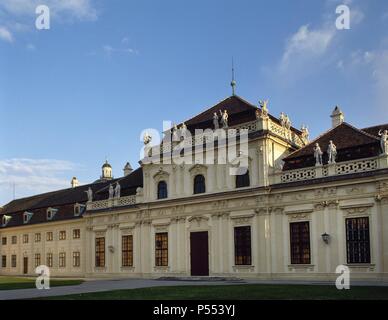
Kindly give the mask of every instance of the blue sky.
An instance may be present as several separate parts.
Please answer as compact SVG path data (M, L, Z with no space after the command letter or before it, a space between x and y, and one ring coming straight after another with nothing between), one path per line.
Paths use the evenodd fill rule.
M289 115L295 127L307 124L313 137L330 127L330 114L336 103L342 107L348 122L360 127L388 122L388 5L387 1L335 0L279 0L275 1L185 0L164 1L92 0L0 0L0 205L14 198L12 184L16 185L16 198L69 186L71 177L76 175L83 184L99 178L101 165L107 156L116 176L121 176L126 160L137 168L141 146L140 133L145 128L161 129L163 120L182 121L230 95L231 60L234 56L238 94L256 105L259 99L270 99L269 109L276 117L282 110ZM36 30L35 25L35 6L46 3L51 11L51 30ZM336 30L336 7L344 2L351 10L351 30Z

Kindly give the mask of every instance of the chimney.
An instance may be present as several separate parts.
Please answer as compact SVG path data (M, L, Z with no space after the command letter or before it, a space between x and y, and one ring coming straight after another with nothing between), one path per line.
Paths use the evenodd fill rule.
M123 170L124 172L124 176L128 176L133 170L129 162L127 162Z
M332 128L334 128L343 123L345 119L344 116L344 114L338 106L336 106L331 116L332 120Z
M71 181L71 187L74 188L79 186L79 182L77 178L75 177L73 177Z

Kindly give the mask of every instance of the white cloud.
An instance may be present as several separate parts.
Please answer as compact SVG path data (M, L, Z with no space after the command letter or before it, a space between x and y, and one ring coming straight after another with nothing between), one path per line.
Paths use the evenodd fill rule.
M11 32L5 27L0 27L0 39L1 39L8 42L13 42L13 36Z
M339 70L343 70L346 66L346 62L340 57L341 50L343 50L345 41L340 40L344 40L349 31L347 30L338 30L336 27L336 20L339 16L336 13L336 7L341 4L349 5L350 9L350 23L351 29L355 28L364 18L364 14L359 5L357 5L357 1L347 0L326 0L325 12L322 15L321 21L312 25L307 23L302 25L286 40L285 47L276 69L276 76L283 82L293 83L296 79L305 77L315 73L330 65L336 66Z
M42 2L41 0L0 0L0 21L2 22L2 26L0 26L0 38L12 43L13 37L16 33L27 32L35 30L35 20L37 16L35 12L37 6L43 4L43 3L49 7L50 11L50 17L51 21L57 24L78 21L95 21L98 17L98 12L94 5L95 0L46 0Z
M369 80L367 80L368 85L371 85L374 92L371 96L371 104L376 105L379 113L379 121L381 116L388 116L387 102L388 100L388 49L384 48L367 51L358 50L351 53L348 59L343 60L342 71L347 74L356 77L362 77Z
M0 160L0 204L10 201L12 199L13 189L14 184L17 198L69 187L70 185L70 180L73 175L71 172L77 168L77 165L71 162L61 160L49 159L35 159L15 158L13 159L8 159Z
M318 57L322 55L326 52L334 37L335 33L334 27L323 27L319 29L311 30L308 25L302 25L296 33L292 35L288 41L283 54L281 62L281 69L285 69L296 59L309 59Z
M131 48L125 47L121 48L115 47L110 46L112 45L104 45L102 49L103 49L104 53L108 55L109 56L114 53L121 53L132 54L136 54L139 52L136 50Z
M26 45L26 49L30 51L35 51L36 49L35 45L31 43L30 43Z
M56 16L60 16L69 15L76 18L80 20L93 20L97 19L97 10L94 8L92 0L47 0L43 3L48 6L52 14ZM6 11L10 14L18 16L24 16L22 15L30 16L35 15L35 9L37 6L42 4L42 0L2 0L0 3L0 8Z

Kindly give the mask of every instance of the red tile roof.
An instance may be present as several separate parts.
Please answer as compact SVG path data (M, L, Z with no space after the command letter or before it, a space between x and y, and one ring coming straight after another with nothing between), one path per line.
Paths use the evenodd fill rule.
M335 145L338 150L357 147L378 142L378 139L374 136L357 128L345 122L340 125L336 127L331 129L312 141L307 145L296 151L292 153L284 159L287 160L292 159L314 154L314 148L316 143L319 144L323 152L325 152L329 143L331 139Z
M318 143L323 151L323 162L327 164L327 148L331 139L336 146L338 151L337 158L337 162L352 160L376 156L380 153L380 144L378 138L345 122L340 125L331 129L312 141L307 145L295 151L285 158L283 159L285 163L283 169L288 170L313 166L315 165L314 150L315 144Z

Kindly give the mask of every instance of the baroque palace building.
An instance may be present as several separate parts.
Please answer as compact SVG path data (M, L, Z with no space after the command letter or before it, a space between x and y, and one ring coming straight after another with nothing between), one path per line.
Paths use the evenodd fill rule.
M266 100L255 106L234 94L203 112L166 132L169 137L179 134L178 141L163 140L160 144L151 146L151 137L145 134L145 155L136 171L128 164L124 167L124 176L113 179L111 166L107 162L103 165L100 179L90 184L79 186L75 177L70 188L12 201L0 209L0 250L2 275L35 275L35 267L43 264L49 267L52 276L95 277L228 276L264 279L335 279L337 265L345 265L351 270L351 277L359 279L388 280L388 178L387 125L359 129L345 122L343 113L337 106L331 115L332 127L313 141L309 141L307 128L295 129L287 115L283 114L278 118L269 114ZM241 148L241 132L248 132L246 153L240 150L234 158L224 162L222 148L226 148L222 138L218 138L212 147L206 148L206 133L196 133L195 129L215 130L219 127L233 131ZM170 151L187 133L191 133L189 141L190 148L175 153ZM237 166L243 156L248 166L239 175L232 175L230 169ZM212 161L177 162L183 155L187 160L199 155L211 156ZM162 162L152 161L163 154Z

